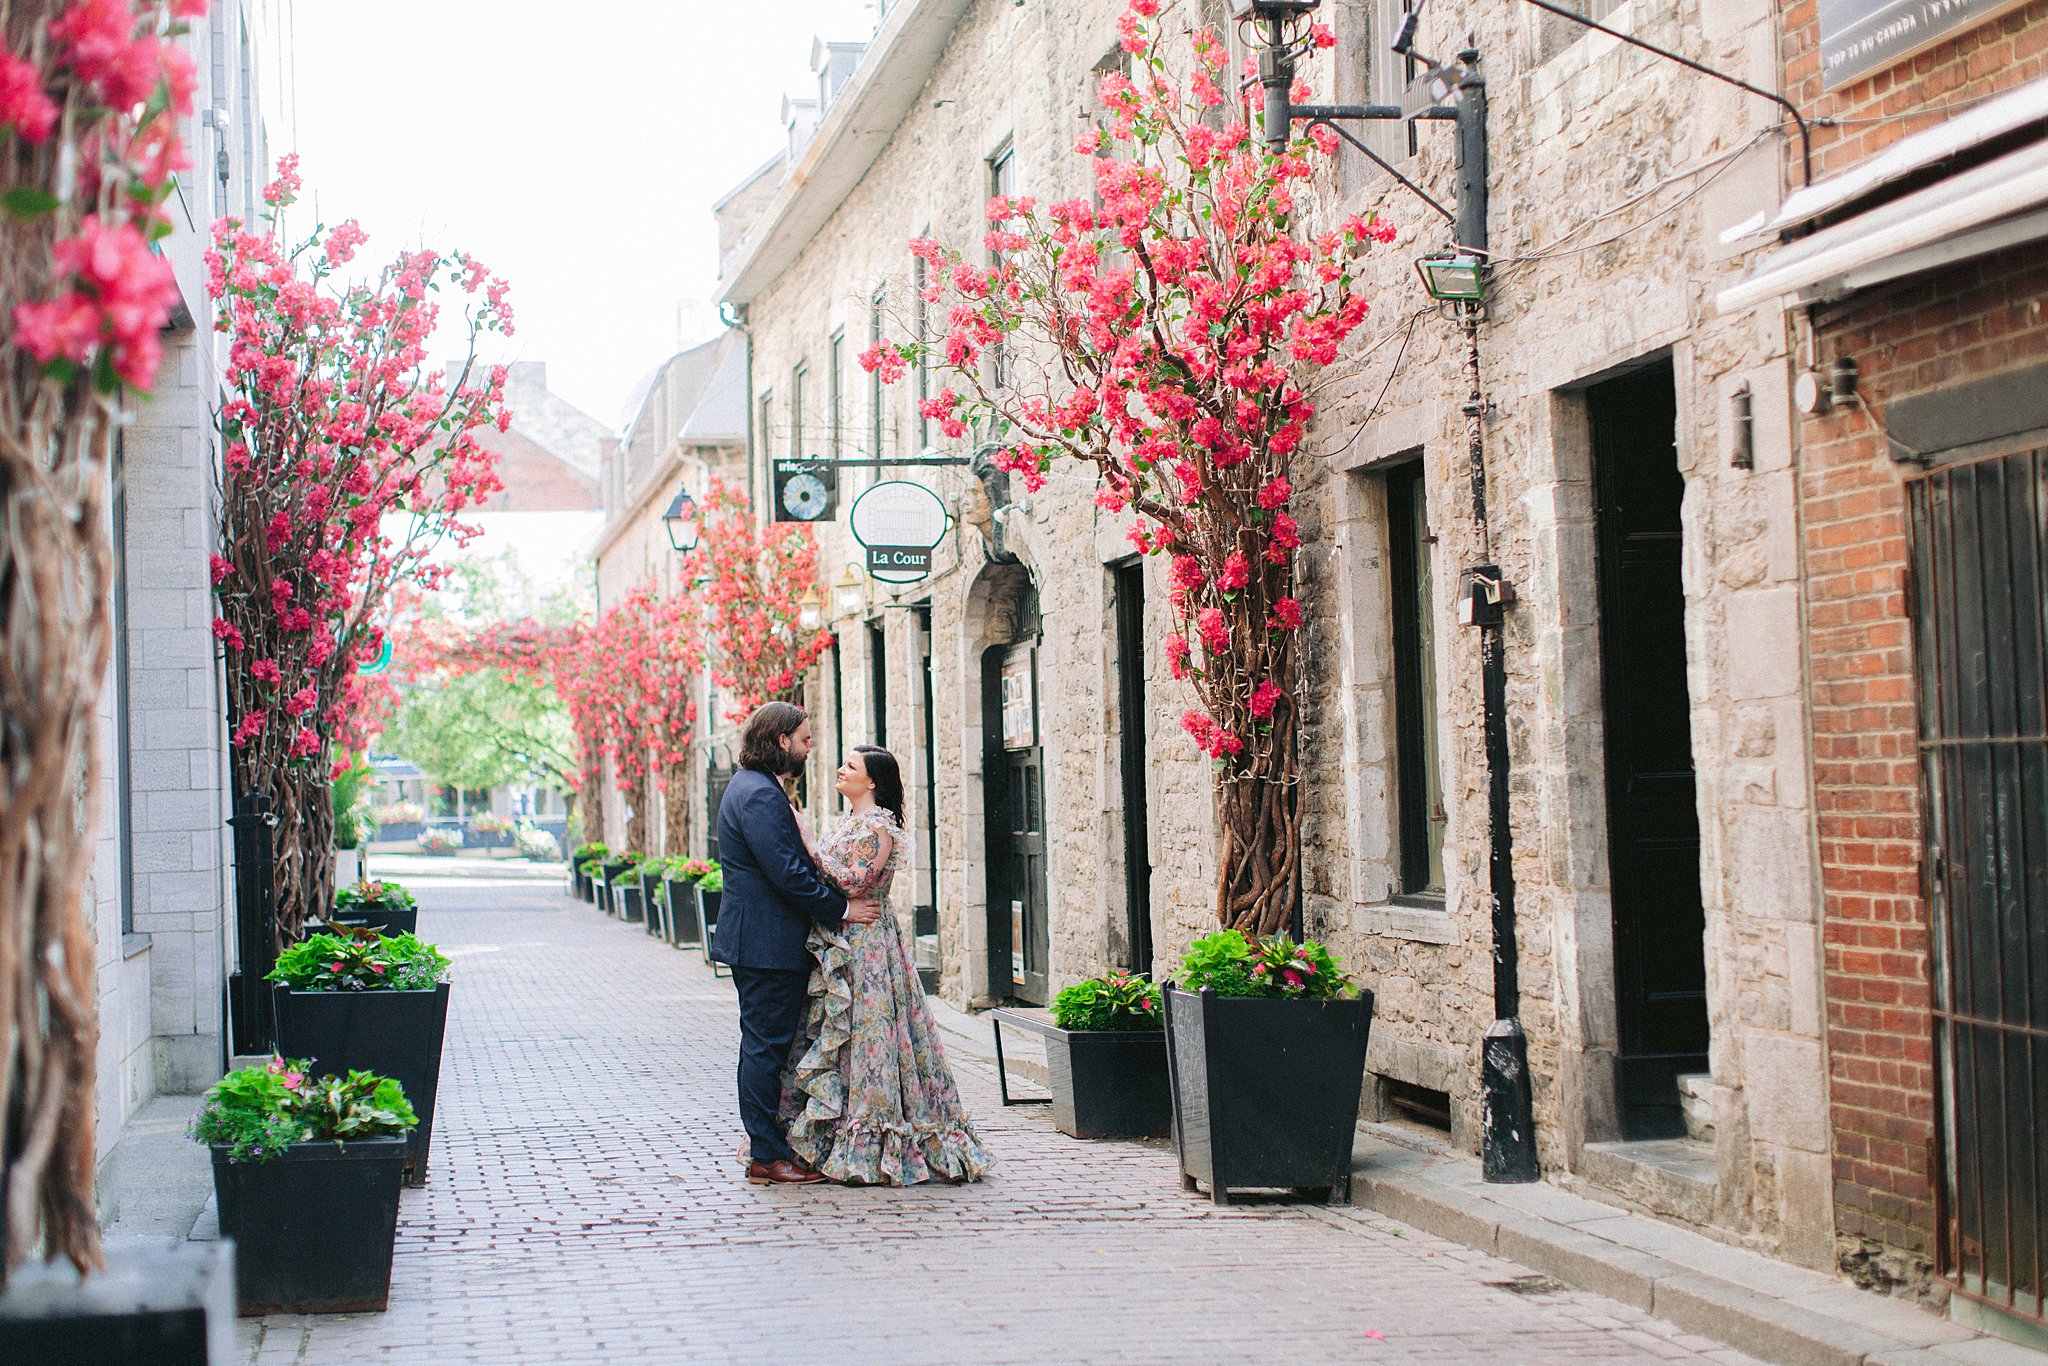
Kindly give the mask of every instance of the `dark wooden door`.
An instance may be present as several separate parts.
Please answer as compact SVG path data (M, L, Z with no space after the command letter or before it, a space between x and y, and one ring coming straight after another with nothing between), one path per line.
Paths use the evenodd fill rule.
M1148 716L1145 681L1144 570L1141 561L1119 566L1114 572L1113 586L1115 599L1126 904L1125 966L1136 973L1149 974L1152 968L1151 877L1148 806L1146 789L1148 766L1147 734Z
M1909 486L1912 579L1931 938L1941 1174L1939 1179L1941 1268L1959 1292L2040 1322L2048 1320L2048 1111L2048 764L2048 665L2044 665L2043 575L2048 571L2048 451L2034 450L1940 468Z
M1044 828L1042 750L1037 733L1035 669L1017 670L1019 646L997 646L984 653L984 804L987 835L987 893L992 993L1043 1005L1048 999L1049 922ZM1020 686L1030 710L1029 729L1020 731L1015 718Z
M1681 507L1684 490L1675 444L1676 405L1673 370L1668 360L1596 386L1588 392L1596 486L1606 768L1620 1047L1618 1093L1625 1135L1636 1138L1683 1133L1676 1077L1707 1069L1708 1022L1705 996L1704 919L1699 876L1700 846L1686 676Z

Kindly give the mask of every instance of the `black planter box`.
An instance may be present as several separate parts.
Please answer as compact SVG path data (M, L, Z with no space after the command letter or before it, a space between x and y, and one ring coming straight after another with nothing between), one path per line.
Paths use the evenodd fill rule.
M640 923L644 917L644 897L638 875L624 878L613 886L613 895L616 912L624 921Z
M304 992L278 987L275 992L279 1049L285 1057L310 1059L317 1074L366 1070L398 1080L420 1121L407 1140L406 1181L415 1187L425 1184L449 999L450 984L444 983L429 991Z
M1194 995L1170 985L1165 989L1167 1046L1173 1101L1173 1131L1185 1190L1207 1185L1216 1204L1228 1204L1235 1190L1292 1190L1326 1202L1339 1192L1349 1201L1351 1162L1373 1002L1369 991L1354 999L1304 1000L1220 997L1208 990Z
M388 936L403 933L417 934L417 906L405 909L331 910L327 918L334 923L350 927L371 927Z
M235 1316L234 1247L226 1243L179 1243L163 1246L139 1240L129 1242L108 1240L105 1270L80 1279L67 1261L52 1265L33 1258L14 1272L0 1298L0 1361L74 1366L227 1366L235 1359L233 1320Z
M662 921L663 913L659 897L660 878L651 879L643 872L635 878L633 885L638 894L638 899L642 908L643 928L649 935L662 935Z
M354 1141L340 1147L332 1143L300 1143L268 1162L229 1162L225 1147L211 1149L221 1235L235 1242L239 1314L380 1312L387 1307L400 1191L406 1165L407 1139L390 1137Z
M697 917L700 934L699 942L706 963L713 963L711 952L722 891L706 891L700 883L693 886Z
M669 879L665 881L665 898L669 908L668 923L671 944L678 948L700 946L704 938L701 921L698 915L694 881Z
M622 875L631 864L622 860L608 862L602 865L598 889L598 903L608 914L621 915L619 892L622 884Z
M1165 1035L1161 1030L1103 1031L1069 1031L1054 1027L1044 1035L1054 1124L1062 1132L1076 1138L1136 1138L1165 1136L1171 1129L1172 1112Z

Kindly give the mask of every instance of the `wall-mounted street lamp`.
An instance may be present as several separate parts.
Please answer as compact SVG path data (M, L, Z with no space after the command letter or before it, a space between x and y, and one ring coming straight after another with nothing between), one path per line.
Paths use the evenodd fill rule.
M849 561L844 567L839 578L835 583L833 599L836 617L847 617L859 615L865 610L868 600L867 584L854 562Z
M1475 303L1483 300L1485 283L1484 263L1479 257L1466 253L1440 252L1420 258L1416 264L1426 292L1431 298L1441 301Z
M815 584L809 584L800 598L798 621L800 627L807 632L817 630L823 623L823 601Z
M662 517L671 546L678 552L687 554L696 548L700 532L699 516L695 501L685 488L680 490Z

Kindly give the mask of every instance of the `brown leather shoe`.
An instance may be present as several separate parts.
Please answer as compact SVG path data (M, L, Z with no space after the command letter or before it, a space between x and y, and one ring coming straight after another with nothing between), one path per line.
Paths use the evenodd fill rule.
M757 1184L811 1184L820 1182L825 1179L821 1174L789 1159L780 1159L770 1163L750 1161L745 1173L748 1181Z

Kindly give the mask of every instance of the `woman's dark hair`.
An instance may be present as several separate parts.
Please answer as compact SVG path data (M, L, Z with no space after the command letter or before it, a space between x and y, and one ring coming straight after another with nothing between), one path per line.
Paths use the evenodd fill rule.
M904 791L898 762L891 752L881 747L863 744L854 746L854 751L862 756L866 774L874 786L876 804L891 814L900 829L904 823Z
M778 777L791 771L796 766L781 744L782 739L794 733L807 719L807 712L798 705L783 701L770 701L758 708L747 720L742 728L739 761L741 767Z

